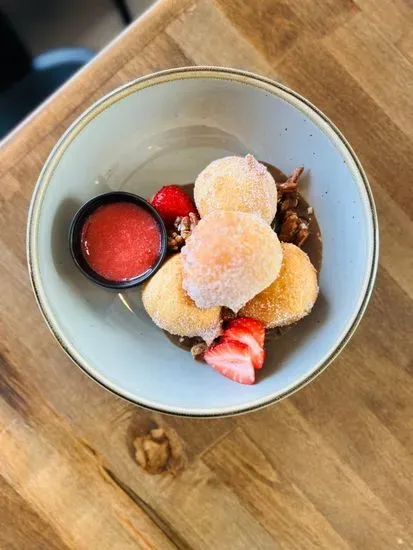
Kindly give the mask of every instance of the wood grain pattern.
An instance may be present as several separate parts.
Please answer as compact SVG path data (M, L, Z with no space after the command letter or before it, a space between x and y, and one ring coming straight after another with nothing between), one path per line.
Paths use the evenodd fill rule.
M0 548L11 549L209 549L344 549L381 550L413 548L413 307L413 198L411 170L413 154L413 10L410 0L289 0L161 0L79 75L74 78L0 148L0 442ZM42 164L59 136L78 115L104 93L133 78L155 70L191 64L217 64L249 69L277 78L309 98L331 117L352 143L369 176L378 207L381 229L381 259L376 289L366 315L350 344L325 374L296 395L274 407L238 418L206 421L171 418L142 411L102 390L72 365L51 337L36 307L27 276L25 256L25 226L29 201ZM180 475L149 476L138 467L133 456L133 438L157 425L174 429L184 445L189 464Z

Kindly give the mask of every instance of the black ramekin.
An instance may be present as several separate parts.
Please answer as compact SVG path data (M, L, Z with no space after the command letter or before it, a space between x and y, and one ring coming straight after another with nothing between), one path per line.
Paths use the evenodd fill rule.
M159 214L153 206L143 198L137 195L131 193L120 191L116 191L99 195L86 202L76 213L71 223L69 231L69 245L71 254L75 263L82 273L92 281L99 285L109 289L120 290L138 286L155 273L162 263L167 252L167 233L165 225ZM161 236L161 247L159 257L152 267L148 271L141 275L134 278L122 281L115 281L106 279L94 271L87 262L83 255L81 247L81 236L82 228L88 216L100 206L117 202L127 202L135 204L143 208L149 212L158 224Z

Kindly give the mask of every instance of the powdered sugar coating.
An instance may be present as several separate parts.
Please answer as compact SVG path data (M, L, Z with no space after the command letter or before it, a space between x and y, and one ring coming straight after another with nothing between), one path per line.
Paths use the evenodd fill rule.
M182 286L182 263L180 254L176 254L166 261L162 266L149 280L144 286L142 293L142 298L145 309L156 325L172 334L189 337L199 336L209 344L221 333L221 307L216 307L205 309L199 309L187 295Z
M268 223L271 223L275 216L277 205L277 190L275 181L265 166L256 160L253 155L248 154L244 157L236 156L229 156L213 161L200 173L195 182L194 197L196 205L201 217L215 210L231 210L258 214Z
M283 259L281 270L271 285L255 297L241 310L241 314L259 320L268 328L287 326L299 320L309 314L316 300L318 293L317 273L307 254L295 245L290 243L282 243Z
M253 297L269 285L280 270L282 258L282 249L277 236L266 222L257 215L234 211L218 211L213 212L202 218L187 241L181 252L183 267L183 287L199 308L207 308L215 306L225 306L236 312Z

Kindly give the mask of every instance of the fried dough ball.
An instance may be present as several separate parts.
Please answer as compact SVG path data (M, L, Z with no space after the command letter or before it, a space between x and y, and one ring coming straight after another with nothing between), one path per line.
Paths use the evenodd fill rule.
M251 317L262 322L268 328L287 326L301 319L310 312L316 300L318 293L317 273L306 253L292 243L281 243L283 254L282 266L278 276L271 285L248 302L241 311L241 315Z
M252 155L248 153L245 157L235 156L229 156L213 161L200 173L195 182L194 197L197 208L202 217L216 210L227 210L254 213L263 218L267 223L271 223L275 216L277 205L277 190L275 181L265 166L256 160Z
M225 306L236 312L257 294L269 286L280 270L282 258L282 250L277 235L265 221L257 215L234 211L221 211L217 210L202 218L188 239L181 252L183 260L183 287L199 308L207 308L215 306Z
M215 307L204 309L199 309L182 288L182 267L181 254L176 254L166 261L144 286L142 293L143 306L156 325L172 334L189 337L199 336L209 343L221 333L221 307Z

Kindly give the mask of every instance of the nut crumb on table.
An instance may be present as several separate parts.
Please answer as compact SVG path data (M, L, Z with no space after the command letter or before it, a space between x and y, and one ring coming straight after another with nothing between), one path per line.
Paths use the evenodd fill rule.
M175 431L170 428L156 427L143 436L137 436L133 443L135 450L135 458L140 467L148 473L153 475L168 472L175 475L185 467L186 459L181 442Z

